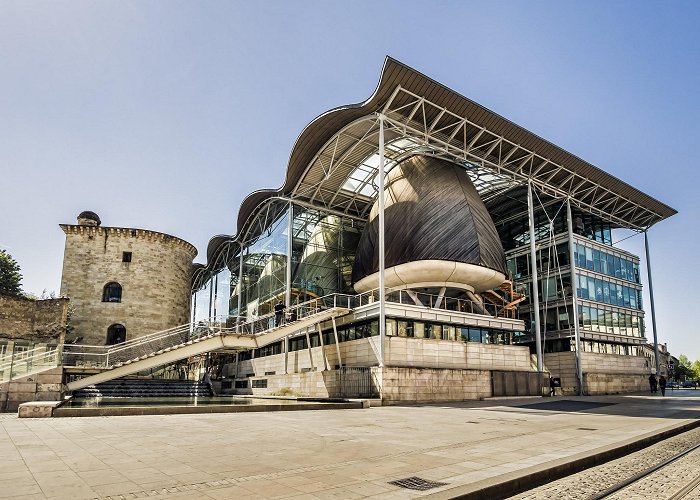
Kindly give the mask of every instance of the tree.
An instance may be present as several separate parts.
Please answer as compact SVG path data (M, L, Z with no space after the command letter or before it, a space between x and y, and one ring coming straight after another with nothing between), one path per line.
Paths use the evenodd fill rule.
M693 373L690 361L689 361L688 357L682 354L678 358L678 363L675 368L674 373L676 380L686 380L693 377Z
M700 361L696 360L693 364L692 366L693 374L693 378L696 380L700 380Z
M16 297L21 297L22 295L21 283L22 277L19 264L13 259L11 255L4 250L0 250L0 295L4 295Z

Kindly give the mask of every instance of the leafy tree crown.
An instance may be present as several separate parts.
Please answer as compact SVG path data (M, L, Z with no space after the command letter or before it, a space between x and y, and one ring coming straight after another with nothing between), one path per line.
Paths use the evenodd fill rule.
M21 283L22 277L19 264L13 259L11 255L4 250L0 250L0 295L4 295L16 297L22 296L22 292Z

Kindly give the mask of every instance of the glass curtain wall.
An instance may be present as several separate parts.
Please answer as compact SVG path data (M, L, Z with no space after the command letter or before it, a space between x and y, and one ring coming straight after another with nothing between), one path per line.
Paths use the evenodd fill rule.
M356 251L363 225L352 219L347 219L315 209L294 205L293 212L292 277L291 294L293 304L332 293L352 293L351 273Z
M200 289L193 294L193 322L211 319L216 315L219 322L227 316L232 321L239 316L249 320L272 312L276 301L286 299L287 283L287 267L290 240L289 236L290 212L292 217L291 260L291 302L298 303L332 293L353 293L351 275L356 249L364 224L353 219L331 214L318 209L292 204L287 200L273 199L259 209L241 245L232 240L222 245L212 263L212 268L216 270Z
M248 231L246 239L242 243L242 274L240 286L231 298L231 309L238 309L238 292L241 297L241 308L240 315L250 320L272 312L277 300L284 300L286 292L286 272L288 248L288 222L289 202L282 200L273 200L260 210Z

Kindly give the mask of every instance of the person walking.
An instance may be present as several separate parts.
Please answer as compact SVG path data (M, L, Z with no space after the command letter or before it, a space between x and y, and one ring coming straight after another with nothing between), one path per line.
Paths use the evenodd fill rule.
M667 383L667 382L666 378L662 375L660 376L658 384L662 394L662 396L665 396L665 391Z
M650 374L649 378L650 392L653 394L657 392L657 380L655 374Z
M286 307L282 300L280 299L276 305L274 306L275 320L275 327L279 327L282 323Z

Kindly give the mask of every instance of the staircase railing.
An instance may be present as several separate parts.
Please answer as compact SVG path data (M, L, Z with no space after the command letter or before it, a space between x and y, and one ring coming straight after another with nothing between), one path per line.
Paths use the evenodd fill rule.
M190 323L147 335L112 346L98 346L65 344L63 354L63 364L69 366L105 368L141 358L207 337L232 334L245 335L256 335L289 325L306 318L332 308L352 309L379 301L378 291L374 290L357 295L331 294L287 307L282 317L276 316L274 312L246 320L239 317L220 316L201 321L194 324ZM405 290L387 290L386 300L393 303L414 305L428 308L497 316L496 305Z
M41 346L28 350L15 352L0 361L0 383L6 382L15 379L57 367L61 364L61 360L60 347L45 346Z
M354 297L350 295L333 294L288 307L280 325L275 325L276 319L274 312L247 321L226 317L218 317L192 324L187 324L147 335L112 346L97 346L68 344L64 345L63 361L66 366L93 368L109 368L116 365L164 351L189 342L194 342L207 337L230 334L251 335L260 334L280 326L284 326L331 308L336 307L351 308Z

